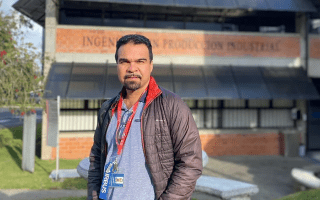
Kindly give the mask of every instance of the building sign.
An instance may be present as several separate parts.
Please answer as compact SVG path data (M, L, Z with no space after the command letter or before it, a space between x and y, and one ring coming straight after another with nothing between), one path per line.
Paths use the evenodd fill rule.
M320 38L318 37L313 37L311 38L310 39L310 58L319 59L320 59Z
M138 33L146 36L151 40L153 48L153 53L156 55L170 55L209 56L230 57L234 56L271 57L283 57L292 58L300 56L300 40L298 36L269 36L247 35L216 34L191 33L187 31L175 32L151 32L123 31L101 30L77 29L67 29L59 28L57 30L56 47L56 52L63 53L105 53L114 54L116 47L116 41L124 35Z
M59 115L59 104L58 100L46 100L46 111L48 115L47 122L48 123L47 130L47 145L53 147L57 147L58 143L59 131L59 119L58 121Z

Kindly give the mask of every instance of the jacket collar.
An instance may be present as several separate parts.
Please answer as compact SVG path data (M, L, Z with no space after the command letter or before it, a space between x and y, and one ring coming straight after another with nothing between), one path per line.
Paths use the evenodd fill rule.
M160 89L155 80L152 76L150 76L150 80L149 82L147 94L146 101L146 105L150 105L148 104L151 103L156 97L160 95L162 91Z
M149 105L154 99L162 93L162 91L160 89L153 76L150 76L150 79L149 84L147 90L147 96L143 95L142 98L145 98L145 105ZM117 106L118 102L120 99L120 95L121 93L125 93L126 91L124 87L122 87L122 89L118 94L113 105L112 104L112 109L113 109Z

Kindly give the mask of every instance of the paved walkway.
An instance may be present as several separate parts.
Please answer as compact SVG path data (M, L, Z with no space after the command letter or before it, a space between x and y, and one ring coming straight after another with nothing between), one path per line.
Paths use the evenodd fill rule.
M300 168L311 165L316 163L306 158L294 157L294 158L279 156L222 156L220 157L210 157L208 164L204 169L203 174L213 176L232 179L254 184L258 186L259 190L258 194L252 197L252 200L274 200L293 193L297 192L300 186L295 182L291 176L291 170L294 168Z
M75 197L79 197L86 196L87 192L86 190L37 190L17 189L12 189L10 190L0 190L0 200L38 200L50 198Z
M207 165L204 169L203 174L213 176L232 179L254 184L258 185L260 192L255 196L253 196L252 200L274 200L293 193L298 190L298 186L291 177L291 169L296 167L301 168L309 165L313 165L316 163L308 159L304 159L299 157L291 158L279 156L221 156L219 157L210 157ZM86 190L40 190L0 190L0 200L38 200L48 198L57 198L73 196L75 197L86 196ZM212 199L210 196L203 193L194 193L193 197L199 200L208 200Z
M51 198L73 197L81 197L86 196L87 192L86 190L31 190L23 189L15 190L17 189L5 190L1 190L0 188L0 200L41 200ZM193 198L195 198L198 200L209 200L213 198L210 195L198 192L193 193Z

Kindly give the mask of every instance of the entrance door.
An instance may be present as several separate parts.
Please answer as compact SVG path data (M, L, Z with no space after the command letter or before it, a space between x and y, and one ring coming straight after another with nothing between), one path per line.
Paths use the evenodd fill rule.
M308 102L308 120L307 124L308 128L307 135L307 150L310 151L319 151L320 149L320 100L313 100Z

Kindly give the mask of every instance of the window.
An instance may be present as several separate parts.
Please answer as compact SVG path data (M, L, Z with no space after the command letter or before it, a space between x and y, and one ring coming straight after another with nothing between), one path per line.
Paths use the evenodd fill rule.
M60 103L60 117L59 130L62 131L66 132L75 131L79 132L80 131L91 131L95 130L97 123L97 117L98 111L104 101L105 100L78 100L62 99Z
M244 108L245 106L245 100L241 99L240 100L236 99L234 100L225 100L224 103L224 107L229 108Z
M270 100L249 100L249 108L269 108L270 106Z
M175 7L166 7L142 4L141 5L127 4L125 2L115 3L110 3L106 1L95 2L77 1L69 1L61 0L59 12L59 23L64 24L98 26L138 27L142 27L168 29L184 29L195 30L218 31L224 31L263 32L295 32L295 12L257 11L253 13L245 10L220 9L211 9L195 7L187 7L183 8Z
M258 113L257 110L253 109L224 109L222 113L222 128L256 128L258 123L258 116L257 118Z
M295 101L282 99L276 100L259 99L249 100L240 99L224 100L197 100L187 99L184 100L191 110L193 116L198 127L202 129L223 129L246 128L286 128L295 126L295 121L291 117L291 109L295 106Z
M261 126L262 128L279 127L292 127L294 126L294 122L291 118L291 109L262 109L261 112Z
M291 110L295 105L295 101L291 100L246 100L242 99L224 100L207 100L201 99L197 100L191 99L186 99L184 100L190 109L198 128L203 129L221 129L266 128L284 128L295 127L295 122L291 117ZM104 100L61 100L61 108L59 129L66 132L75 131L94 131L97 124L97 114Z

